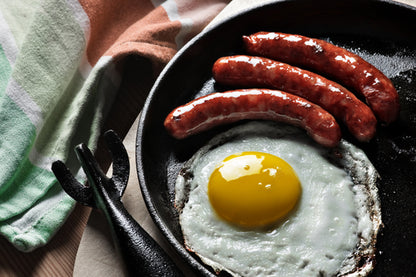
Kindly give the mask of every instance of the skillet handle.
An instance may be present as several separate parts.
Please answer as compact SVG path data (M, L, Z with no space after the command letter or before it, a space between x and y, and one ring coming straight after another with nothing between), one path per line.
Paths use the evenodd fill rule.
M127 272L136 276L184 276L176 265L166 253L153 239L133 218L127 211L121 202L115 202L111 201L104 201L105 208L101 208L108 220L115 244L124 260Z
M57 161L52 164L52 170L63 188L69 195L82 204L97 208L103 212L110 227L114 242L116 247L123 259L127 273L132 276L170 276L174 277L183 275L176 265L167 254L134 219L125 208L121 200L121 197L127 184L129 171L129 162L127 153L121 141L113 131L109 131L104 134L113 157L113 177L109 178L103 173L88 147L84 144L78 145L75 149L78 158L87 176L89 182L89 186L85 186L77 181L63 162Z

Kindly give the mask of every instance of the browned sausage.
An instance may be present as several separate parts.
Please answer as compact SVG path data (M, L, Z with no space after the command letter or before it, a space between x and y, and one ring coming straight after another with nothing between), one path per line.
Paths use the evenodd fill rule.
M223 84L241 87L266 87L281 90L298 95L320 106L332 114L336 118L342 120L352 134L360 141L368 141L375 135L377 122L376 118L370 108L344 87L317 74L290 65L265 58L241 55L236 56L224 57L216 61L213 67L213 75L216 81Z
M261 32L248 36L244 36L243 39L247 50L249 54L262 56L312 70L325 75L339 82L345 86L350 87L365 97L366 101L379 120L387 124L392 122L397 119L399 112L399 96L392 82L381 72L375 67L357 55L323 40L315 39L299 35L288 34L269 32Z
M265 89L241 89L219 93L213 93L196 99L188 103L173 110L165 119L164 126L171 135L176 138L181 139L189 136L209 129L221 124L230 123L246 119L250 119L273 120L292 124L304 128L313 139L324 146L333 147L337 145L341 137L340 129L334 117L322 108L300 97L281 91Z

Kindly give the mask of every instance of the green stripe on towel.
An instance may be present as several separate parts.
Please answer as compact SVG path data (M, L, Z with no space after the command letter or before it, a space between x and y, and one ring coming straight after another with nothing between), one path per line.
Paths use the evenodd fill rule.
M30 24L14 26L0 26L11 33L23 33L27 35L18 38L18 43L7 41L10 53L17 53L11 65L7 56L0 44L0 161L0 233L22 251L30 251L48 242L70 212L74 205L74 201L64 193L50 169L52 162L58 159L63 160L75 175L79 170L79 163L73 150L76 145L82 142L87 144L93 151L97 142L103 120L112 103L119 84L112 82L118 74L114 68L114 62L111 56L102 57L87 75L85 71L85 50L86 44L84 31L85 19L76 14L68 5L77 0L45 0L39 7ZM6 22L13 22L2 10ZM10 49L10 45L18 45L19 49ZM28 30L17 30L24 27Z

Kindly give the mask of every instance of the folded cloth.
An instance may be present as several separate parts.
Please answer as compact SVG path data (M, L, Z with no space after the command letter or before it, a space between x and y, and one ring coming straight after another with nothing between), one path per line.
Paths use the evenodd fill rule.
M166 0L120 0L116 1L100 0L16 0L0 2L0 233L21 251L27 252L46 244L63 223L74 206L74 200L64 193L51 171L51 163L61 159L80 180L84 180L73 150L74 146L82 142L94 150L108 112L113 105L123 74L123 61L134 54L150 61L143 64L144 69L152 73L145 76L156 76L181 46L199 32L223 9L228 1L224 0Z

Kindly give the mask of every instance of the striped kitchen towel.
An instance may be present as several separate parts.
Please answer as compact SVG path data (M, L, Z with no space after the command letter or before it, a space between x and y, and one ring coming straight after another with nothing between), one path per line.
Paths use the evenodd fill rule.
M151 71L155 76L180 48L224 8L228 1L223 0L14 0L0 2L0 233L21 251L30 251L47 243L72 210L75 202L62 191L51 170L51 163L56 160L63 160L73 173L79 172L78 177L83 178L73 150L75 145L84 142L94 150L107 113L112 106L122 77L123 59L136 54L151 62L143 64L145 70Z

